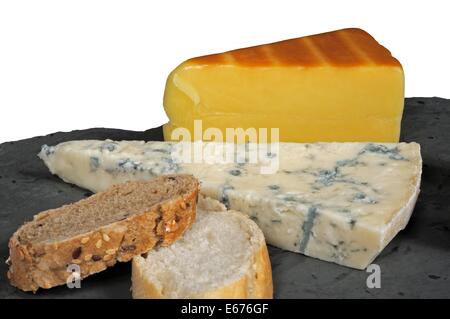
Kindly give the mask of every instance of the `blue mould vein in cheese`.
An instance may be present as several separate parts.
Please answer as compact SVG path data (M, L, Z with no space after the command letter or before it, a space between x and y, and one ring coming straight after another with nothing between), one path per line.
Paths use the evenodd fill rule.
M260 164L244 161L240 163L209 164L180 162L174 155L176 144L171 142L113 141L84 140L67 142L54 146L43 146L40 156L53 174L60 176L63 180L95 192L103 190L114 184L130 180L151 178L162 174L191 173L202 182L202 194L219 200L231 209L242 211L255 221L263 231L267 242L277 247L350 267L361 269L366 268L399 231L405 227L409 219L419 192L422 164L419 145L414 143L379 144L375 143L316 143L312 144L280 143L277 153L266 154L271 158L277 157L280 166L275 174L260 174Z

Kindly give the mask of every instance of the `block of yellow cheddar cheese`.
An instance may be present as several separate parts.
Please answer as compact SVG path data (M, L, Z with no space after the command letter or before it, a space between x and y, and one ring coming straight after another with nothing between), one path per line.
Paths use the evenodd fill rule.
M226 128L269 128L279 128L280 140L285 142L354 141L398 142L404 102L404 77L401 65L392 55L371 36L361 29L344 29L331 32L189 59L177 67L168 77L164 97L164 106L170 121L164 127L165 140L172 140L171 135L175 128L187 128L194 140L194 120L201 120L202 132L211 127L218 128L226 136ZM202 138L204 134L197 134L196 139Z

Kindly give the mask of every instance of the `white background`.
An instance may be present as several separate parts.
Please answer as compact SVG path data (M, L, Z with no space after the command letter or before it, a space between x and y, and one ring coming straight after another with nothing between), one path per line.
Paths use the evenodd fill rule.
M167 120L162 107L162 96L167 75L177 64L190 57L348 27L361 27L370 33L396 56L403 65L406 75L406 96L438 96L450 98L450 34L449 0L410 1L379 0L375 1L233 1L195 1L110 1L42 1L0 1L0 142L20 139L53 132L94 127L110 127L137 130L143 130L161 125Z

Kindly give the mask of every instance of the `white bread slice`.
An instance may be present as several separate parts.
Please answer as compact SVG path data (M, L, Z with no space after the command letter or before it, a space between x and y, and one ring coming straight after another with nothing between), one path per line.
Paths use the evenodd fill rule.
M239 212L226 210L225 206L216 200L200 197L197 209L197 219L183 237L169 247L161 247L151 251L143 256L134 257L132 265L132 298L272 298L273 291L271 267L265 240L262 232L254 222L245 215Z

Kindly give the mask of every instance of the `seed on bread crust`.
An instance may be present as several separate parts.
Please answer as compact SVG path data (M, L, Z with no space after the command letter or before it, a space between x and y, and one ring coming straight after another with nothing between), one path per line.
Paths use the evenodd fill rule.
M109 234L103 233L102 237L105 242L109 242L110 238L108 235Z
M102 246L102 241L100 238L96 243L96 245L95 243L96 248L101 248Z
M101 256L97 255L93 255L92 258L93 261L99 261L103 258Z
M93 255L91 254L87 254L84 256L84 260L86 261L90 261L93 257Z
M43 284L43 288L48 289L52 287L53 286L49 283L51 282L46 282Z
M110 255L114 255L116 253L117 249L107 249L106 252L106 254Z
M74 264L81 264L82 261L79 259L73 259L71 262Z
M121 249L123 251L134 251L136 249L136 245L124 245L126 246L122 246Z
M175 220L173 220L168 224L170 225L166 225L165 232L168 233L172 232L178 228L178 226Z
M106 255L103 257L103 261L108 261L112 259L114 257L111 255Z
M80 256L82 252L82 247L78 247L74 249L72 253L72 258L74 259L78 259Z
M81 244L86 244L89 240L91 238L87 237L83 237L81 240Z

